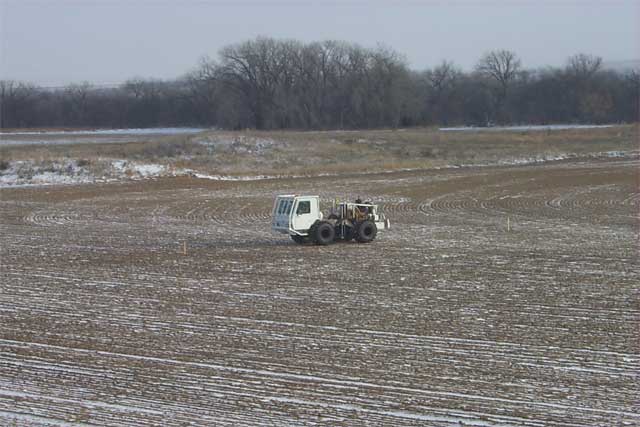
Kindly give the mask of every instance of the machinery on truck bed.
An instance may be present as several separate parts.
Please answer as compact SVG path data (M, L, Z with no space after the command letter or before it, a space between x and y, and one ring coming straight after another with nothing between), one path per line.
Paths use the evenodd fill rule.
M327 245L338 240L349 241L353 239L360 243L369 243L375 239L378 231L390 228L390 222L379 210L378 206L369 202L363 202L359 199L354 202L335 203L326 219L320 209L319 196L279 195L275 199L272 215L272 230L279 233L288 234L294 242L301 244L311 242L321 245Z

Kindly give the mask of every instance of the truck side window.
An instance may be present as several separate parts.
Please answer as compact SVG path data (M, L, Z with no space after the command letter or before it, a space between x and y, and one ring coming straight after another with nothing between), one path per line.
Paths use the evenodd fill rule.
M297 215L308 214L310 213L310 201L299 201L296 213Z
M285 200L281 200L279 203L278 209L278 213L281 214L283 213L286 202Z
M285 212L288 216L291 212L291 210L293 203L293 201L291 200L287 202L286 212Z

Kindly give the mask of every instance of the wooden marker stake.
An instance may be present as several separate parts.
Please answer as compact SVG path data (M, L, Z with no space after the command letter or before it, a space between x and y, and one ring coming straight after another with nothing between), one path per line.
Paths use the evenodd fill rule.
M184 241L183 244L183 255L187 255L187 250L186 241Z

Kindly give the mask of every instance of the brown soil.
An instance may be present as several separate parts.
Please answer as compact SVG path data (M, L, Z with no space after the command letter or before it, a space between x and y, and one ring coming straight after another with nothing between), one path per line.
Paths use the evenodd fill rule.
M619 425L640 423L639 386L640 351L638 343L640 265L638 259L638 161L625 159L496 168L470 168L300 179L230 182L178 178L113 184L0 190L0 424L45 425L62 421L102 425L422 425ZM324 200L368 198L381 203L393 226L370 245L299 246L269 230L271 202L278 193L320 194Z

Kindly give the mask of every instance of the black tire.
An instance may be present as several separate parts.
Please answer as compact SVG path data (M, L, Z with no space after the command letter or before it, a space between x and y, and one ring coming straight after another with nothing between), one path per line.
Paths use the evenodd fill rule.
M330 222L322 221L313 227L313 237L316 244L323 245L327 245L333 242L335 237L335 231L334 227Z
M291 238L295 243L300 244L304 244L309 242L309 240L307 236L291 235L290 236Z
M377 227L374 222L369 220L365 220L356 226L356 232L355 239L360 243L367 243L372 242L375 238L377 234Z
M350 241L355 237L355 233L354 228L352 225L344 225L344 234L342 234L343 232L343 228L342 224L338 223L335 227L336 240L341 239L345 241L346 242Z

